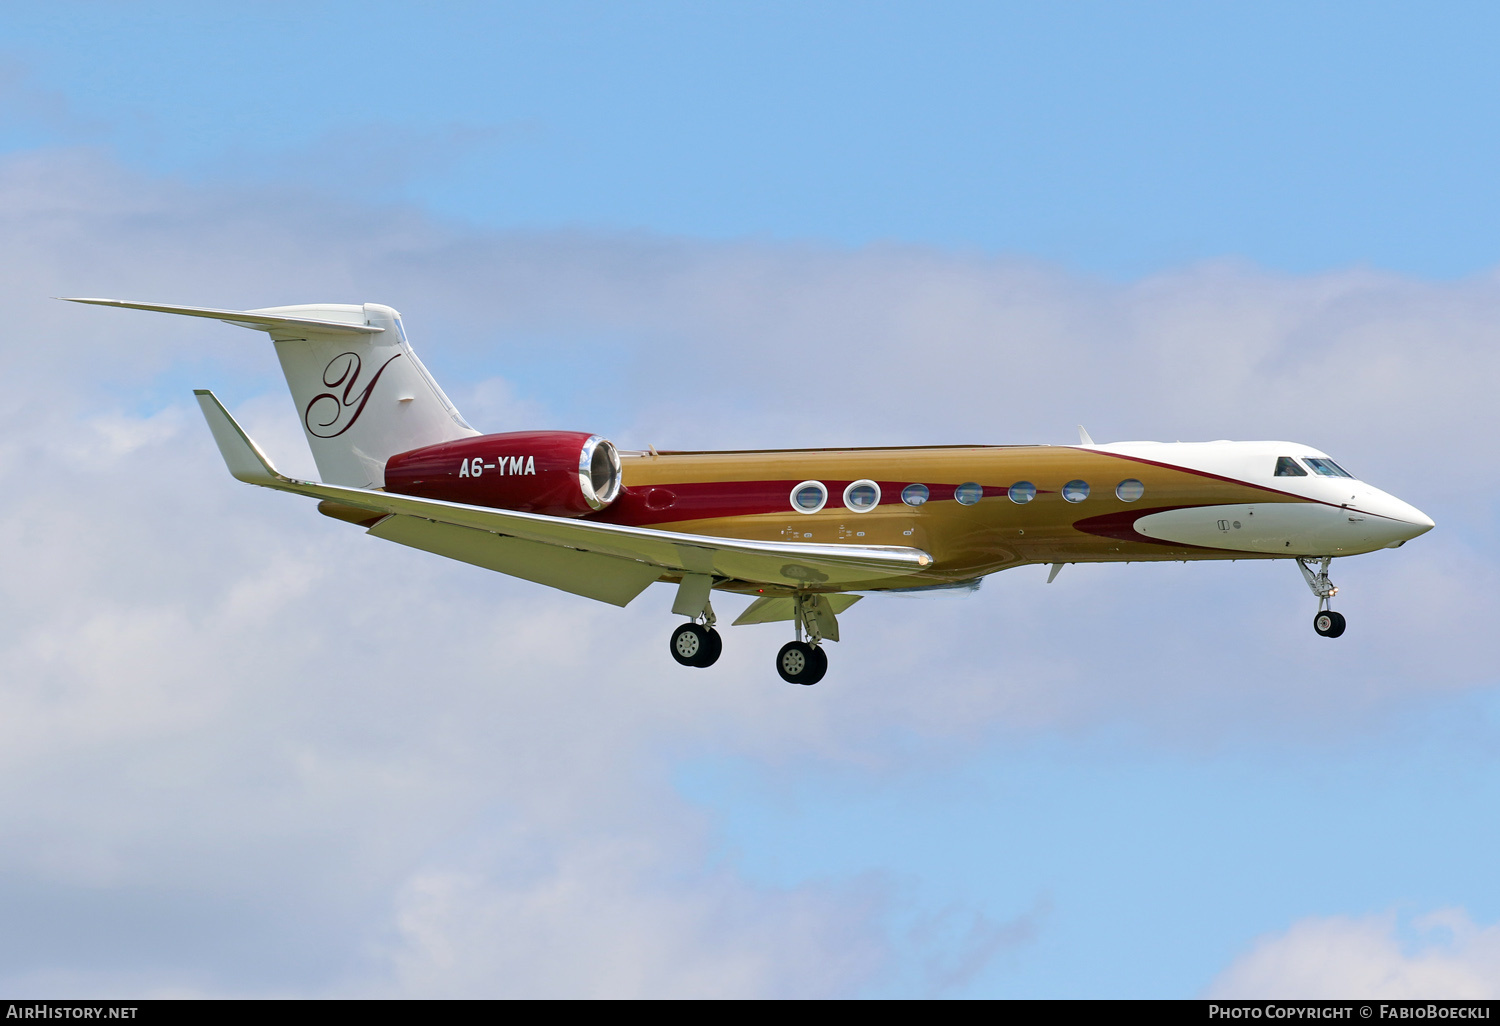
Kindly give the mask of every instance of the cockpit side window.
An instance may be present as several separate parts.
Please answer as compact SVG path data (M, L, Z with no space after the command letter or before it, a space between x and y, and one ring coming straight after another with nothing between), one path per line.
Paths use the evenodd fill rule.
M1300 466L1294 458L1283 456L1277 459L1274 477L1296 477L1307 476L1307 471Z
M1320 458L1304 457L1304 461L1320 476L1351 478L1354 477L1330 459Z

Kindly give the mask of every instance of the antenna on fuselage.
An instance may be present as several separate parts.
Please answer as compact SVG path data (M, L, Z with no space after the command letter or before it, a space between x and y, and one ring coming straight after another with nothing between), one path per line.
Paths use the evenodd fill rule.
M1081 445L1092 446L1096 444L1084 427L1080 424L1078 429Z

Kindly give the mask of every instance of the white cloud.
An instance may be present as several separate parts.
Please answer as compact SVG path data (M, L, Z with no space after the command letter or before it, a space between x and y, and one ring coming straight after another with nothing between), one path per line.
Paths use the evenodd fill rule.
M878 893L835 895L813 889L788 893L759 893L730 877L690 879L660 870L678 859L645 838L613 836L568 849L541 865L505 878L448 870L415 874L403 887L398 900L398 943L392 955L399 991L413 995L450 996L507 994L546 997L817 997L845 995L871 979L888 956L870 921L884 903ZM491 864L514 865L516 851L491 853Z
M1313 917L1295 923L1284 933L1263 939L1219 976L1210 987L1208 997L1242 999L1492 999L1500 996L1500 925L1480 926L1461 908L1446 908L1402 923L1394 913L1361 918Z
M711 829L670 787L674 760L710 753L781 765L834 760L879 778L921 759L956 758L996 735L1129 723L1181 745L1246 731L1349 730L1407 696L1489 682L1491 657L1474 626L1495 618L1494 555L1484 525L1493 491L1468 472L1488 459L1500 287L1488 278L1440 287L1358 272L1295 280L1219 265L1117 287L1015 262L891 248L853 252L576 234L468 235L400 210L341 207L295 192L198 190L125 176L97 154L39 154L0 165L0 259L9 401L0 410L0 766L0 896L23 922L0 940L0 983L128 993L825 994L857 992L893 955L884 933L893 898L874 885L761 886L714 860ZM222 326L52 303L61 293L236 306L367 299L401 307L422 353L481 428L516 429L529 416L658 446L1066 440L1079 419L1099 438L1288 435L1321 445L1437 516L1439 532L1339 570L1353 624L1341 648L1311 636L1311 601L1293 569L1271 565L1072 567L1052 587L1028 569L994 579L979 596L946 604L866 600L848 614L829 678L816 689L786 688L770 671L780 628L732 630L722 663L708 674L681 670L665 656L669 595L653 591L623 612L376 542L295 500L231 482L187 398L188 385L213 385L287 470L312 472L264 338ZM973 910L960 956L933 954L934 973L958 986L1019 934Z

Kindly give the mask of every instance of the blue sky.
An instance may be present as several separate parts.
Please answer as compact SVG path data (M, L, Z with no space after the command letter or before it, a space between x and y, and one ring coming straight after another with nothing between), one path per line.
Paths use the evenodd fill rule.
M1296 273L1360 264L1448 279L1492 266L1500 228L1490 200L1500 146L1485 128L1500 86L1486 43L1500 15L1485 4L1067 4L560 4L261 4L231 11L181 4L13 6L0 16L9 75L30 90L5 133L13 146L60 140L108 146L130 165L197 180L302 180L346 194L410 200L466 224L637 229L698 237L809 240L853 246L887 239L1042 258L1092 273L1129 277L1206 258L1235 256Z
M1500 371L1500 237L1492 6L1370 4L263 4L223 13L200 5L65 3L0 9L0 247L12 397L0 447L9 571L0 591L0 919L0 988L62 994L1153 996L1491 990L1500 973L1500 892L1493 875L1500 722L1490 627L1499 611L1491 383ZM667 661L670 597L653 590L622 612L385 545L225 477L185 389L212 384L288 470L313 473L268 346L250 333L48 302L68 293L229 306L372 301L398 306L422 355L476 426L588 428L635 447L1069 441L1079 420L1100 440L1286 437L1304 440L1435 517L1438 529L1406 547L1334 566L1351 630L1335 644L1312 636L1313 603L1292 566L1231 563L1012 571L964 600L867 599L845 615L829 678L816 689L788 689L770 671L780 627L730 630L721 666L697 676Z
M752 878L781 883L878 865L927 908L949 912L941 928L960 933L971 926L964 914L977 905L999 921L1028 920L1028 937L986 969L971 992L1017 997L1144 997L1193 994L1241 952L1244 936L1278 932L1294 919L1393 905L1407 916L1430 908L1464 904L1487 922L1500 912L1493 882L1494 823L1474 812L1497 801L1492 742L1455 738L1455 719L1472 717L1491 738L1500 721L1492 698L1415 712L1415 723L1364 743L1341 739L1314 753L1289 745L1274 760L1262 746L1236 747L1211 759L1157 751L1100 732L1080 738L1012 741L967 764L872 784L861 775L808 771L767 776L761 768L716 764L684 772L684 789L712 803L723 820L725 858L738 858ZM924 954L911 949L904 972L876 992L899 995L932 986L917 970ZM1121 950L1124 937L1140 952Z

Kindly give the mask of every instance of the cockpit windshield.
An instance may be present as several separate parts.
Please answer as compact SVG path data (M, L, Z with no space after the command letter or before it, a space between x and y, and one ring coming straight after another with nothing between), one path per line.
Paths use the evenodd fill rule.
M1354 477L1329 458L1321 458L1303 457L1304 461L1317 475L1332 477L1352 478Z
M1307 476L1307 471L1300 466L1294 458L1286 456L1278 457L1275 469L1274 476L1281 477L1298 477Z

